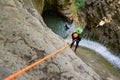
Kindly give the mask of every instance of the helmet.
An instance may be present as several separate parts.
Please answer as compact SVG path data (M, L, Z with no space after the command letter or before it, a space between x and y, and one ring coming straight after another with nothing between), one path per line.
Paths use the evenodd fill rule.
M76 32L77 34L81 34L83 30L81 28L77 28Z
M77 38L78 36L77 32L76 34L75 32L73 35L73 38Z

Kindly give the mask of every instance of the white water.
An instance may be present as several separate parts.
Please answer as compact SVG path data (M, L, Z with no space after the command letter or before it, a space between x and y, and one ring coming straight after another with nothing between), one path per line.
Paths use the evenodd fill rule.
M94 41L83 39L82 39L79 44L79 46L85 47L95 51L95 52L103 57L108 61L114 66L120 69L120 57L119 57L115 55L112 54L114 53L112 53L105 47L99 43ZM65 41L70 43L71 41L71 39L66 39Z

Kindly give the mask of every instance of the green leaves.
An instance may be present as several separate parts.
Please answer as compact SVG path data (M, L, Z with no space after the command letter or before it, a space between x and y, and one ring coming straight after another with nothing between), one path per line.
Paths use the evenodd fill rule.
M75 0L75 5L76 5L78 9L84 8L84 7L86 0Z

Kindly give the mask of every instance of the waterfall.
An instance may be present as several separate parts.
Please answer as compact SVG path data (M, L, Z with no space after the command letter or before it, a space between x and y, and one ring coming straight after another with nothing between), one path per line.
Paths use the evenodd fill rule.
M94 51L98 54L102 56L104 58L114 66L120 69L120 57L119 57L115 55L111 52L104 46L101 44L97 42L85 39L82 39L79 44L79 46L85 47L90 49ZM70 41L71 43L71 39L67 39L69 38L65 39L65 41L69 43Z

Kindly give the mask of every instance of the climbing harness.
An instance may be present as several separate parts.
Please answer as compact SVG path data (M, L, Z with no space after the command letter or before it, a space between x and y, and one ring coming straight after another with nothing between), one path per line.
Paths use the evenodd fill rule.
M50 58L56 54L60 52L69 46L67 43L65 46L57 50L52 53L51 53L43 58L39 60L28 66L22 69L15 73L14 73L11 75L5 78L4 80L12 80L18 76L24 73L37 65L46 60Z

